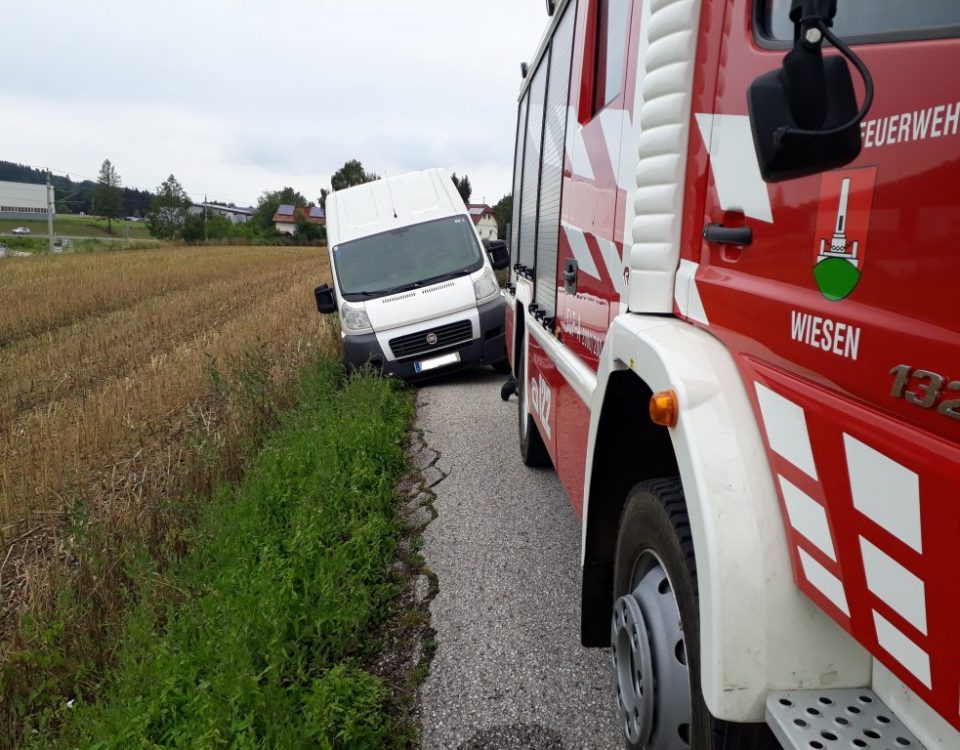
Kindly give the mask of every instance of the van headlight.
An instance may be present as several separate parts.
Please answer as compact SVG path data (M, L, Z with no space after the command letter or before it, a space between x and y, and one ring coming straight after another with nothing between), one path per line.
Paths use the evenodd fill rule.
M360 331L369 330L372 328L367 314L363 306L355 306L343 301L340 307L343 323L345 328L352 331Z
M490 267L485 267L483 274L473 282L475 296L478 301L484 300L491 297L499 292L499 283L494 273Z

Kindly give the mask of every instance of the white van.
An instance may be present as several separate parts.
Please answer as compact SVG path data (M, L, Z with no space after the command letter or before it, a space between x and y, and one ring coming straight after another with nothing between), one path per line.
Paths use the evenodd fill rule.
M323 313L339 312L344 360L349 370L367 363L405 380L414 380L478 364L489 364L506 373L504 302L494 270L509 265L507 249L503 242L491 242L486 253L471 218L447 171L433 169L391 177L333 193L326 200L326 227L334 287L323 284L315 289L318 310Z

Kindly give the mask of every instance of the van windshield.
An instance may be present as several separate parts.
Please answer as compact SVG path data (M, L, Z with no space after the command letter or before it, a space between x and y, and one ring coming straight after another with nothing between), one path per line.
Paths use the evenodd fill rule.
M400 228L339 244L333 251L335 269L342 294L348 301L386 295L470 273L482 267L483 261L480 247L469 218L465 216L455 216Z

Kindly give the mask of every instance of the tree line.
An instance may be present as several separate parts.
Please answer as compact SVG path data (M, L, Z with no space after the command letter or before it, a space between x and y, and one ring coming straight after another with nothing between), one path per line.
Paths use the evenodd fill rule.
M97 212L94 194L98 182L91 180L73 180L69 176L53 175L51 181L56 193L56 212L62 214L93 214ZM36 184L45 184L47 176L45 171L12 162L0 160L0 181L6 181ZM120 187L122 210L119 215L145 217L150 208L151 196L149 191L126 187Z
M325 210L329 190L324 189L314 202L290 186L262 193L249 221L237 224L211 207L224 204L207 202L198 210L191 210L196 204L176 177L171 173L153 192L125 187L115 165L107 158L101 165L97 181L85 180L76 183L67 176L53 175L51 180L56 192L56 211L61 214L85 213L108 218L108 232L112 232L112 221L128 215L146 219L151 234L160 239L194 242L205 240L240 240L256 242L287 242L308 243L325 240L324 227L307 221L307 211L317 205ZM331 187L336 191L379 179L379 174L365 169L358 159L348 161L331 176ZM0 180L44 184L48 174L41 170L7 161L0 161ZM294 205L297 230L291 239L277 232L273 217L281 204ZM506 225L512 220L512 195L504 195L493 208L500 225L500 236L504 238ZM453 174L451 179L466 205L473 195L469 176Z

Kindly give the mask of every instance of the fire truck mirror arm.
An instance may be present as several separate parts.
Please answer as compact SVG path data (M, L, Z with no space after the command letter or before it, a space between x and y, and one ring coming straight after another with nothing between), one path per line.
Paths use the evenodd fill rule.
M864 63L831 29L837 0L793 0L790 17L796 27L794 47L784 58L781 68L759 76L751 85L748 94L748 108L761 175L767 182L777 182L809 175L846 165L858 157L861 150L860 124L872 105L874 90L872 76ZM864 103L859 107L847 59L856 67L864 82L865 92ZM843 56L823 57L822 46L826 38Z

